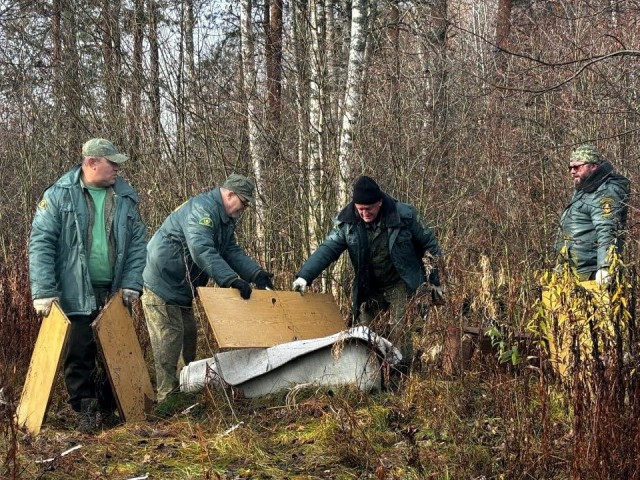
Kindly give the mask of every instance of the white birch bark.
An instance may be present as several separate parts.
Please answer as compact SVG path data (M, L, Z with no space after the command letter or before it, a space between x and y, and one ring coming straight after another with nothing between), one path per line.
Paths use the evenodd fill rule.
M366 31L368 0L354 0L352 4L352 12L349 57L342 118L338 160L340 173L339 190L340 205L346 203L348 199L348 187L355 158L353 140L354 128L358 121L362 104L362 92L367 30Z
M327 107L327 123L331 125L335 123L340 111L342 100L341 76L342 70L339 64L342 57L343 39L340 33L340 29L336 23L336 12L335 14L337 0L327 0L325 15L326 33L327 69L327 93L328 98Z
M324 48L325 18L324 0L310 1L310 24L312 44L311 53L311 66L309 104L309 121L310 125L309 140L309 169L308 173L310 198L308 219L309 218L310 247L311 251L315 250L323 236L322 221L324 217L324 207L321 195L323 173L324 146L323 142L324 124L323 100L325 96L326 80L326 57Z
M306 21L304 17L304 10L301 9L300 2L291 2L292 14L293 46L295 61L296 111L298 123L297 137L297 157L301 172L306 171L308 159L309 137L309 119L306 101L307 97L305 85L305 67L308 51L305 47L306 43L308 29L305 29ZM305 174L302 182L307 180Z
M297 178L298 205L306 205L309 200L310 183L308 177L310 136L308 102L307 80L309 73L306 67L309 57L309 50L308 46L309 32L307 17L307 10L301 2L295 1L291 3L292 48L294 53L296 116L298 125L296 130L297 138L297 158L299 169L299 174ZM303 226L303 243L300 250L306 258L310 252L310 239L314 236L310 228L311 217L307 214L309 210L305 210L305 215L302 215Z
M241 38L241 50L243 77L243 88L245 96L249 143L249 149L252 168L255 177L256 189L256 237L263 246L264 233L263 218L264 220L263 204L260 193L265 191L263 175L260 160L260 148L259 129L258 125L259 115L256 81L257 75L254 54L255 50L251 18L252 0L242 0L241 5L241 24L240 28ZM263 248L258 248L262 256Z

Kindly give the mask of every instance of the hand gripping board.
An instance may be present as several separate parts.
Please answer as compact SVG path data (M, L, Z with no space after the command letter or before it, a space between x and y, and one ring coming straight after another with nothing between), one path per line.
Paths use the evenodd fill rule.
M55 377L61 362L62 356L69 331L69 321L59 306L57 302L53 302L49 315L43 318L30 363L17 412L17 421L19 426L24 428L33 435L37 435L40 431L49 401Z
M127 422L143 420L152 409L155 396L147 367L136 333L132 316L123 303L121 291L118 291L109 301L92 325L93 330L104 359L106 370L114 392L120 413Z

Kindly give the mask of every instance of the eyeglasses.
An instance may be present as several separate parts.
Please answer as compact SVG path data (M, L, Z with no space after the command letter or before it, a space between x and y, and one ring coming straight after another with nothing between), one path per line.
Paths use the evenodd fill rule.
M580 164L574 165L569 165L568 167L568 171L578 170L579 169L586 164L584 163Z
M245 201L243 198L243 197L236 193L236 195L240 200L242 204L245 209L249 207L249 202Z

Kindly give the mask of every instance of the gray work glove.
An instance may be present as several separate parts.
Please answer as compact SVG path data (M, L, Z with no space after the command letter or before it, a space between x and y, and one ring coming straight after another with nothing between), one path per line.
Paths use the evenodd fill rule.
M298 291L303 296L307 288L307 282L304 278L300 277L298 277L293 283L292 287L293 291Z
M41 317L45 317L49 315L52 305L54 301L59 301L59 297L50 297L48 298L41 298L33 300L33 305L36 311L37 315Z
M244 280L238 278L233 281L230 285L230 287L239 290L241 297L246 300L250 298L252 291L250 284Z
M123 304L131 311L132 308L135 301L139 300L140 294L138 291L124 288L122 290L122 296Z

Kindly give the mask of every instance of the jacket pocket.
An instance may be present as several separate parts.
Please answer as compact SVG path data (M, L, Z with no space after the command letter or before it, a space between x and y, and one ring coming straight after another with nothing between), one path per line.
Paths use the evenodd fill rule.
M59 206L60 224L60 237L61 241L59 243L60 247L69 250L78 248L78 232L77 215L72 205L69 201L68 203L63 203Z

